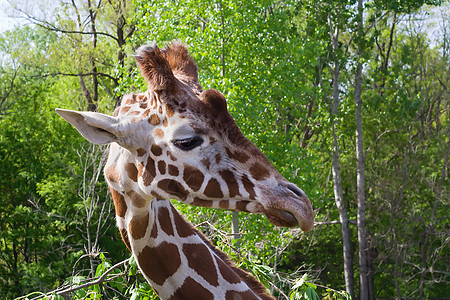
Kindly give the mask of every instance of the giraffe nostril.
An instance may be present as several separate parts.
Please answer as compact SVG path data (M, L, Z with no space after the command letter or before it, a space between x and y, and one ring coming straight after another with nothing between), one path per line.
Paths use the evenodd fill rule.
M289 189L292 192L299 197L303 198L306 197L306 194L299 188L293 184L290 184L286 186L288 190Z

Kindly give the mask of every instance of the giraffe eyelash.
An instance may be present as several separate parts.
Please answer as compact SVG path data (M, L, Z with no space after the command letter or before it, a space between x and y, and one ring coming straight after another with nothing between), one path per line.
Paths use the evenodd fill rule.
M188 151L193 149L199 146L203 143L203 139L201 137L197 136L195 136L195 137L177 140L173 140L172 143L178 148L184 151Z

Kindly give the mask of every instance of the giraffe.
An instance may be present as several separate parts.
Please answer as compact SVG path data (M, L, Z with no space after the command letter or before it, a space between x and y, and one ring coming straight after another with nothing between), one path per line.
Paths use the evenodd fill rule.
M288 227L300 226L303 231L310 231L314 224L313 210L310 201L302 190L285 179L272 165L264 154L244 136L227 110L226 98L218 91L211 89L203 91L198 79L197 67L184 44L175 41L160 50L156 44L141 46L134 56L148 87L144 93L125 95L112 116L95 112L84 112L56 109L57 113L76 128L85 139L96 144L110 144L108 160L103 171L110 189L115 208L117 225L126 246L133 254L143 275L161 299L274 299L266 291L265 287L253 277L233 264L224 253L217 249L176 211L169 199L176 199L192 205L264 214L273 225Z

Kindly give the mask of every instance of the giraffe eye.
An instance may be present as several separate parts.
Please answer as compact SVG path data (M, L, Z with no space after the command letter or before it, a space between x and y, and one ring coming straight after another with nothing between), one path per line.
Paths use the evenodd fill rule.
M191 138L176 140L173 141L173 144L178 148L182 150L187 151L191 150L199 146L203 143L203 139L201 137L195 136L196 137Z

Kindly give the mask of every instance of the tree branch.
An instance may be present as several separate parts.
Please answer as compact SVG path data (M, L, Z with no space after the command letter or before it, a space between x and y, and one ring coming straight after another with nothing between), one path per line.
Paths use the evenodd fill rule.
M118 41L117 37L105 32L88 32L76 30L67 30L59 28L52 24L47 21L39 19L31 15L25 11L21 9L14 5L14 9L21 13L25 15L25 17L24 18L29 20L30 21L34 24L48 30L67 34L72 34L93 35L99 35L106 36L113 39L117 42L119 42ZM79 17L78 12L77 10L77 17Z
M55 294L59 295L63 295L68 294L77 290L81 289L106 282L108 282L118 277L123 276L123 274L117 274L114 276L107 278L107 277L112 271L125 264L129 262L130 258L127 259L122 261L114 265L107 270L101 276L93 278L88 279L86 280L91 280L90 281L80 285L78 285L75 283L68 286L62 287L59 288L48 293L46 294L48 295ZM39 296L38 298L34 298L36 299L40 298Z
M371 23L366 29L363 35L366 36L369 31L374 26L381 20L390 12L388 11L387 11L378 18ZM353 42L354 36L352 35L349 41L346 46L345 54L344 55L346 56L350 47L351 43Z
M11 105L15 103L15 101L10 102L8 106L6 103L6 102L10 95L14 89L14 82L17 76L17 69L15 69L14 72L13 76L9 85L9 86L8 90L6 90L4 95L1 96L0 107L0 114L2 114L2 112L8 110L11 106Z
M114 83L118 85L118 83L117 78L114 77L108 74L100 72L96 72L80 73L77 74L60 72L57 72L53 73L49 73L45 74L35 75L30 76L30 78L42 78L54 76L60 76L58 75L65 76L69 76L76 77L81 76L83 77L95 75L102 76L106 77L114 81Z
M315 226L322 225L328 225L337 224L341 224L341 221L335 220L337 221L332 221L316 222L314 224ZM356 225L357 224L356 220L348 220L348 223Z

